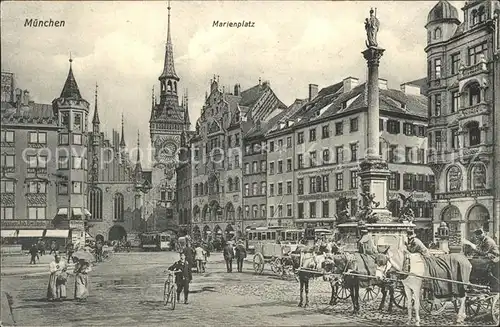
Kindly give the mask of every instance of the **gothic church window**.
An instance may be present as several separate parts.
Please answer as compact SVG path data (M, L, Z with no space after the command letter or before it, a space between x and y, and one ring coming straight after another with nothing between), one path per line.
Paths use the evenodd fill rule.
M99 188L93 188L90 192L89 202L88 207L90 208L91 218L93 220L102 220L102 201L103 197L102 194L102 190Z
M113 211L115 221L124 221L124 198L122 194L117 192L114 196L114 202L113 200L114 208L114 213Z
M485 189L486 187L486 169L484 164L482 163L477 163L472 166L470 176L470 188L473 189Z
M461 169L457 166L453 166L449 168L447 175L448 191L460 191L462 188L462 173Z

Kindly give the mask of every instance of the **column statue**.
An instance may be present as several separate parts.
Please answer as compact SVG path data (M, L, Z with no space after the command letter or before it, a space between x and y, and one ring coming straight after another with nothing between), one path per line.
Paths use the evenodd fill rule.
M377 38L377 34L379 30L380 24L378 19L377 19L375 11L374 12L373 7L370 11L370 18L366 18L365 21L365 29L367 34L367 38L366 45L368 48L373 47L378 47Z

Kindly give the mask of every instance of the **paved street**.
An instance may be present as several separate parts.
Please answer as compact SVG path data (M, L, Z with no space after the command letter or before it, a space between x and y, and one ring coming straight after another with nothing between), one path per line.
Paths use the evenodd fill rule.
M68 301L61 303L50 303L45 301L50 256L44 256L40 265L28 266L29 257L9 256L2 258L2 290L8 291L14 298L14 313L18 324L23 326L60 325L124 326L158 324L165 325L202 326L227 325L237 326L260 325L302 326L309 325L388 325L400 325L404 323L406 312L398 309L392 314L380 313L373 308L379 304L361 304L363 314L352 316L350 302L341 303L335 308L327 305L330 295L329 285L320 279L312 282L310 288L310 309L297 308L299 287L297 282L280 280L271 274L267 266L264 275L254 275L249 261L243 273L226 273L221 254L213 255L207 267L207 274L195 275L191 288L189 305L178 304L174 312L162 305L163 270L177 259L177 254L169 252L157 253L140 253L114 254L108 261L96 266L91 275L91 295L87 303ZM428 317L422 311L422 325L441 325L453 321L454 314L450 311L437 317ZM74 286L70 285L68 292L71 299ZM475 320L468 325L477 325L482 320Z

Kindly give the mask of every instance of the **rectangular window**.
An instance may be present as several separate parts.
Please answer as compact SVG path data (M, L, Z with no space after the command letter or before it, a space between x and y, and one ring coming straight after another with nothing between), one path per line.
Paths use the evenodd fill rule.
M246 145L245 148L245 154L247 155L251 154L251 147L250 145ZM212 143L211 146L212 149L214 147Z
M310 129L309 132L309 139L310 143L311 141L315 141L316 139L316 129Z
M46 138L47 134L44 132L29 132L29 143L36 144L45 144L47 143L47 139Z
M351 212L351 216L355 216L357 212L358 203L357 199L351 199L350 203L351 205L350 204Z
M343 173L337 173L335 174L336 178L336 190L343 190Z
M46 184L47 186L46 182L33 181L29 181L31 182L28 182L28 193L33 194L45 194L47 193Z
M258 165L257 161L253 161L252 164L252 173L258 173Z
M74 194L81 194L82 192L82 182L72 182L72 187L73 185L72 192Z
M287 141L286 145L287 143L287 148L291 148L292 146L292 139L291 137L287 137Z
M239 168L240 166L240 162L239 155L235 155L235 157L234 164L235 168Z
M481 54L484 54L486 57L487 47L487 43L483 43L470 48L469 48L468 52L468 56L469 66L475 65L480 62L481 58Z
M292 215L292 204L287 204L287 217L291 217Z
M281 182L278 183L277 195L279 196L283 195L283 183Z
M46 168L47 166L47 157L45 156L37 156L29 155L28 157L27 155L28 163L28 168Z
M451 130L452 140L451 139L452 143L451 142L452 149L458 149L460 148L459 139L459 132L458 128L455 128Z
M286 192L287 194L291 194L292 192L292 183L291 181L287 181L287 187Z
M344 162L343 151L343 146L338 146L340 147L336 147L336 163L338 163L339 164Z
M82 157L74 156L71 158L73 159L72 164L72 168L75 169L83 169L82 164Z
M335 123L335 134L338 135L343 135L343 122L339 122Z
M405 159L407 163L413 163L413 152L411 147L405 147Z
M82 114L78 113L74 113L73 122L73 131L82 131Z
M235 146L239 146L240 144L240 139L239 134L235 134L234 137L235 135Z
M280 160L278 162L278 174L284 173L283 172L283 162L284 161Z
M59 156L58 161L58 169L69 169L69 162L68 157L63 156Z
M245 175L246 174L250 174L250 165L249 163L245 163L244 166Z
M310 202L309 204L309 208L310 218L316 218L316 202Z
M397 172L391 172L389 178L389 190L399 190L399 179L400 174Z
M387 123L387 131L391 134L399 134L400 132L400 122L395 120L388 120Z
M297 157L297 165L298 169L299 169L303 168L304 164L303 159L303 154L299 154Z
M274 196L274 184L270 184L269 187L269 194L270 196Z
M265 195L267 192L267 187L266 182L261 182L261 195Z
M76 145L82 145L82 135L80 134L72 134L73 136L73 144Z
M384 121L383 119L379 119L379 131L384 131Z
M354 118L350 119L350 132L357 132L358 130L358 118Z
M434 116L440 116L441 114L441 94L438 94L434 95Z
M300 195L304 194L304 182L303 178L299 178L298 180L297 178L297 194Z
M328 138L329 138L329 125L325 125L323 126L322 127L322 137L323 139Z
M303 132L299 132L297 135L297 144L303 144L304 142L304 134Z
M316 181L316 177L310 177L309 180L310 178L309 194L311 194L316 193L317 189L315 188L317 188Z
M61 126L69 130L70 120L69 112L62 112L61 114L60 112L61 122Z
M245 185L244 183L244 192L245 196L249 196L250 194L250 186L247 182Z
M436 150L441 151L443 147L441 133L441 131L436 131L435 134L435 144Z
M323 150L322 154L323 164L328 164L330 161L330 156L329 149L324 149L326 150Z
M417 149L417 163L420 164L425 164L425 149Z
M279 205L278 206L278 217L283 217L283 208L281 204Z
M329 201L322 201L322 217L324 218L328 218L329 216Z
M15 193L15 185L14 181L5 180L0 182L1 186L0 192L3 194L11 194Z
M435 76L434 74L435 79L440 79L441 77L441 60L442 59L438 58L434 60L434 68Z
M269 174L274 174L274 162L270 162L269 165Z
M415 135L414 130L414 125L411 123L403 123L403 131L404 135L411 136Z
M299 219L303 219L304 217L304 203L298 203L297 209L298 213L298 217Z
M453 75L458 74L459 70L460 60L460 53L456 53L451 55L451 74Z
M269 209L270 217L273 218L275 213L274 210L274 206L270 206Z
M265 204L261 204L261 217L264 218L266 217L266 206Z
M358 187L357 178L357 171L350 171L350 185L351 189L356 189Z
M322 183L323 183L322 187L322 191L325 192L329 192L329 175L323 175L322 178Z
M309 167L315 167L316 165L317 158L316 155L316 151L313 151L309 153L310 163Z
M1 166L7 168L15 168L15 155L6 154L1 156L2 159Z
M13 220L14 218L14 207L1 207L0 210L0 215L2 220Z
M278 141L278 151L282 150L283 146L283 141L284 140L280 139Z
M267 152L274 152L274 141L270 141L269 144L269 151Z
M452 98L451 111L453 113L458 111L459 110L459 106L460 96L458 91L455 91L451 93Z
M260 162L260 166L261 172L266 172L266 167L267 165L265 160L263 160Z
M28 219L31 220L45 220L46 218L45 211L46 213L46 208L44 207L28 207Z
M357 143L355 144L350 144L351 156L351 162L353 162L357 160L357 147L358 147Z
M292 171L292 159L287 159L287 170L288 172Z
M1 131L1 142L13 143L14 141L14 131Z
M406 190L411 190L412 188L413 178L412 180L412 176L414 175L405 173L404 175L403 173L403 189Z
M63 182L58 184L58 194L63 195L69 194L68 193L68 184Z

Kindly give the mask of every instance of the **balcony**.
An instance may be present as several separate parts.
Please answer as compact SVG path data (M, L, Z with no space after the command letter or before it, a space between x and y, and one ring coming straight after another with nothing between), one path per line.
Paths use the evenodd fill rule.
M484 157L488 157L493 155L493 145L489 145L481 144L481 145L470 147L460 149L460 153L463 160L469 161L473 159Z
M448 161L448 159L446 155L443 150L439 150L438 149L439 153L430 153L428 156L428 164L440 164L447 163Z
M489 104L485 103L478 103L478 104L461 109L460 110L460 119L461 119L482 115L489 115L491 112Z
M482 57L480 61L478 63L465 67L461 67L460 71L459 72L459 80L468 79L479 74L487 74L488 72L487 65L485 57Z

